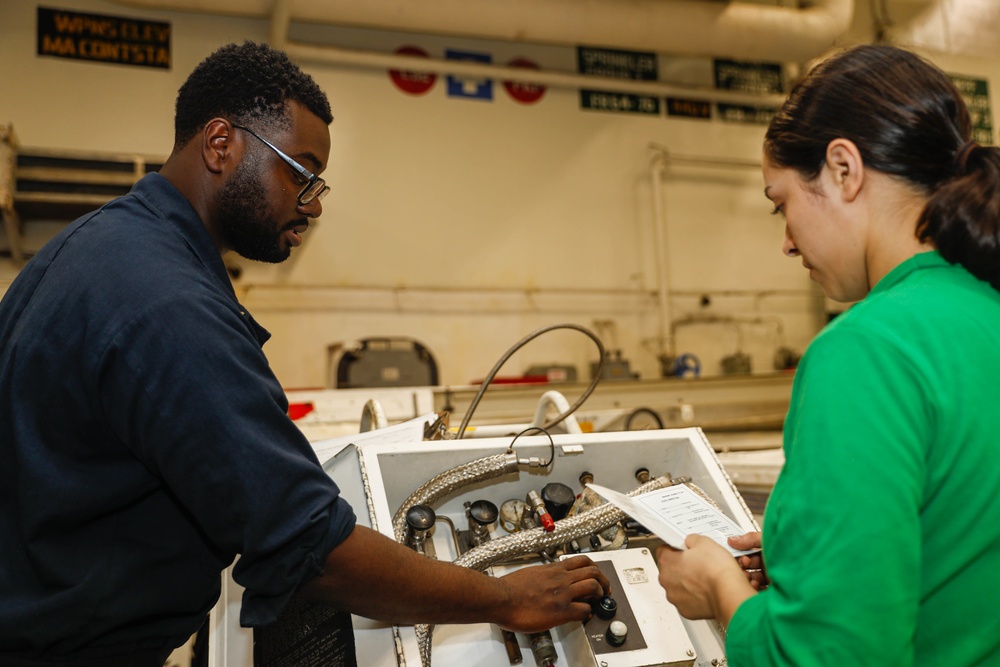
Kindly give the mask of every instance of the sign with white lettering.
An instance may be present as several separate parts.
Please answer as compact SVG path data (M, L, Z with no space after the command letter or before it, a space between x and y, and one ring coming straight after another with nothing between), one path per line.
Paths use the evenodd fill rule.
M429 91L433 86L437 78L436 73L419 71L390 69L389 74L390 78L399 89L406 93L414 95L421 95ZM429 58L429 54L421 48L414 46L404 46L396 49L395 54Z
M719 118L725 121L753 124L768 125L776 110L771 107L722 103L717 103L717 111Z
M782 75L782 69L780 64L756 62L749 62L715 59L714 66L715 87L719 89L759 94L777 94L783 92Z
M84 13L49 8L37 7L37 55L167 69L171 66L171 27L169 22L157 22L114 16Z
M587 47L577 47L578 65L578 72L586 75L635 80L648 80L655 81L658 77L658 62L656 53Z
M534 83L517 81L504 81L503 85L508 94L516 101L525 104L533 104L539 101L544 95L546 91L546 87ZM538 65L529 59L523 58L516 58L507 64L509 67L533 69L539 69Z
M781 64L758 62L747 62L717 59L713 61L715 84L716 89L736 91L762 95L769 94L779 94L783 92L782 69ZM773 106L718 103L717 108L719 117L724 121L761 124L768 124L776 110Z
M581 108L588 110L651 115L660 115L660 99L654 96L581 89Z
M587 47L577 47L578 72L585 75L628 80L654 81L658 79L658 62L656 53ZM660 99L654 96L587 89L580 89L580 105L582 109L611 112L660 115Z

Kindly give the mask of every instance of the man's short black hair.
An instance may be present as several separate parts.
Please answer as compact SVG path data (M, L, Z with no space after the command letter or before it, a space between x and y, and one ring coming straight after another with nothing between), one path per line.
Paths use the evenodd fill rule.
M211 118L224 117L238 124L256 125L260 122L283 125L287 122L286 102L293 100L299 102L327 124L333 120L327 97L312 78L291 61L286 54L265 44L246 41L242 44L228 44L218 49L199 64L180 88L176 103L175 128L175 147L184 146Z

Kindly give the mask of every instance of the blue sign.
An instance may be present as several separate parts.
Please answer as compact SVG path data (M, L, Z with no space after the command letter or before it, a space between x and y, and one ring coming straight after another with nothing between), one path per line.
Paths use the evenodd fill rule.
M482 79L459 77L450 74L447 78L447 93L449 97L489 100L493 100L493 81L488 78ZM444 53L447 60L459 60L479 62L487 64L491 63L491 55L487 54L449 49Z

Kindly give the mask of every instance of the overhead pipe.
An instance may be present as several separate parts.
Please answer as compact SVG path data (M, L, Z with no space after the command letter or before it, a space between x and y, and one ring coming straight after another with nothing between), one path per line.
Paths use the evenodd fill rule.
M469 61L436 59L349 49L340 47L311 45L290 41L288 36L292 15L290 10L291 0L274 0L268 39L272 45L283 50L296 60L321 63L395 70L416 71L473 78L489 78L557 88L591 88L613 90L617 92L664 96L696 95L709 101L736 104L762 104L779 105L785 97L781 95L765 95L688 86L681 86L655 81L641 81L583 75L575 73L508 67Z
M995 0L968 0L964 2L944 2L929 0L911 0L911 3L927 5L912 14L913 18L903 22L892 20L885 10L880 18L885 37L889 42L906 44L911 47L938 53L990 58L995 48L995 34L1000 22L1000 15L997 11Z
M648 81L584 75L574 72L530 69L467 61L438 59L294 42L287 37L292 20L479 38L589 46L779 62L801 62L819 55L849 29L854 0L804 0L802 9L697 0L635 0L625 4L614 0L513 0L470 6L469 0L437 0L415 3L409 0L312 0L308 3L289 0L111 0L123 4L139 7L270 18L269 37L271 44L286 51L295 60L335 65L422 72L478 79L490 79L567 89L585 88L663 97L694 96L711 102L775 106L783 102L783 95L750 93Z
M591 89L665 97L694 97L712 102L751 105L779 106L786 96L777 94L756 94L692 86L684 86L655 81L643 81L584 75L562 71L529 69L483 64L472 61L449 60L355 50L337 47L309 45L286 40L271 41L273 46L282 49L297 61L429 73L475 79L489 79L522 83L561 89Z
M783 62L802 62L812 59L831 46L850 29L855 0L802 0L799 8L760 5L738 1L694 0L510 0L495 2L460 0L432 0L417 2L410 0L299 0L288 5L288 10L295 21L518 42L531 42L573 46L582 45L683 55ZM271 17L275 3L271 0L112 0L129 6L264 18Z

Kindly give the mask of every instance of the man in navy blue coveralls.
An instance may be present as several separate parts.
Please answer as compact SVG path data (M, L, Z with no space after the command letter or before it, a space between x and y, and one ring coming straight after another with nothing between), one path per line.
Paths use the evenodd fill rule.
M174 149L160 172L147 175L130 192L68 226L26 265L0 303L0 665L119 665L159 667L172 650L200 628L220 592L220 572L240 555L233 577L246 589L240 622L256 627L272 623L295 593L361 615L396 623L492 622L517 631L536 631L589 616L588 599L607 592L608 581L586 557L519 571L499 579L420 556L373 531L356 525L354 512L319 465L307 441L286 415L287 401L261 349L269 335L238 302L221 257L228 251L265 262L283 262L322 209L332 116L326 95L280 51L249 42L220 48L197 67L177 95Z

